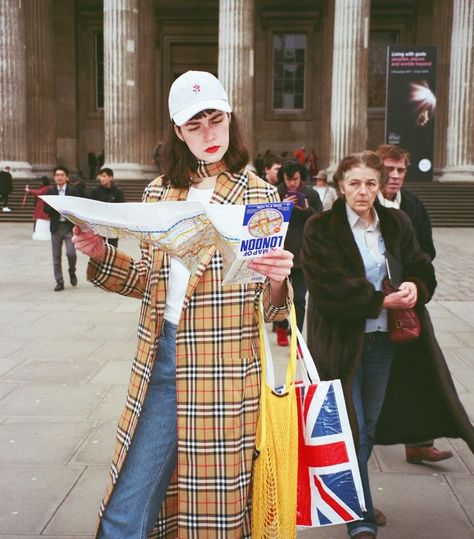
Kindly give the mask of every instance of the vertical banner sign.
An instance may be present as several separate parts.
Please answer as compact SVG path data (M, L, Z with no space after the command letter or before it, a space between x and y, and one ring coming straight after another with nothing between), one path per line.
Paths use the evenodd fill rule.
M436 46L422 46L408 47L388 46L386 115L385 138L386 143L398 145L409 151L412 157L410 166L407 173L407 180L416 180L433 181L433 162L434 128L436 101Z

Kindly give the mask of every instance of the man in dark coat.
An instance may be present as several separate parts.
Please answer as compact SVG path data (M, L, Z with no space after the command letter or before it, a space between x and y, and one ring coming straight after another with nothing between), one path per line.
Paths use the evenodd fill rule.
M73 224L65 218L57 211L47 204L44 205L45 212L50 216L50 227L52 246L54 276L56 281L56 285L53 291L60 291L64 290L64 280L62 270L62 244L65 242L70 280L72 286L77 286L76 265L77 257L75 247L72 241L72 232ZM47 195L69 196L79 196L78 192L72 186L68 185L69 170L65 167L59 166L53 170L54 179L56 185L50 188Z
M306 294L307 290L299 259L302 242L304 226L309 218L314 214L322 213L322 204L318 194L312 188L305 185L308 170L296 160L291 160L284 163L278 171L278 189L281 200L293 202L294 205L285 241L284 248L294 254L294 264L290 276L294 292L294 301L298 328L302 331L306 309ZM277 324L277 344L282 345L288 344L288 322L284 321Z
M8 202L9 196L13 190L13 184L12 180L11 169L9 166L5 166L0 172L0 198L3 202L3 206L2 211L5 212L11 212L11 210L8 206Z
M412 342L398 346L393 361L382 411L377 424L375 444L415 443L439 437L463 438L474 453L474 429L459 399L443 354L436 340L428 312L424 306L430 299L436 286L433 266L427 257L419 251L409 219L403 212L382 207L377 202L375 207L380 220L380 227L387 251L401 263L405 277L417 283L418 292L417 311L420 317L422 329L420 337ZM358 441L358 428L352 401L352 381L362 353L365 319L378 317L385 294L366 283L364 266L347 218L344 199L338 199L332 209L317 217L313 217L306 225L301 256L301 263L310 295L308 311L308 344L323 380L338 378L342 381L354 436Z
M431 222L427 211L422 201L413 193L403 187L405 178L410 161L410 156L409 152L397 146L385 143L378 148L377 153L383 162L388 175L388 180L379 193L379 202L386 207L393 207L402 210L409 216L422 251L427 254L431 261L435 258L436 252L433 242ZM438 462L452 457L453 453L449 450L441 451L434 447L434 439L429 439L418 444L406 444L406 461L413 463L419 463L423 461L432 462Z
M100 185L92 189L90 198L92 199L110 203L122 203L126 201L122 190L113 184L113 180L114 174L112 169L105 167L100 170L99 177ZM118 238L106 238L107 243L116 247L118 246Z
M388 175L388 180L379 194L379 202L386 207L394 207L402 210L409 216L422 251L428 255L432 261L436 254L435 248L433 243L431 222L427 211L423 203L417 195L403 187L406 174L410 159L410 155L406 150L394 145L384 144L379 147L376 153L379 155L383 162Z

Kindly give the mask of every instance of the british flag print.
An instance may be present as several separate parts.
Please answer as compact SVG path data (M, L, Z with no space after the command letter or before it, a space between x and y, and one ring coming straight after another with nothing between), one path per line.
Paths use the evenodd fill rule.
M296 386L298 406L299 440L298 485L297 525L311 527L345 523L361 519L365 504L355 450L340 381L334 380L308 385Z

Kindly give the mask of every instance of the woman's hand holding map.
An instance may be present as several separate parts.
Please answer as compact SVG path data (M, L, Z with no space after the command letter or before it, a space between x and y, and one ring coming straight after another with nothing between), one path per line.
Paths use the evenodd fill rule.
M94 233L82 231L78 225L73 226L73 236L72 240L76 248L85 255L96 260L101 261L105 259L105 243L102 237Z

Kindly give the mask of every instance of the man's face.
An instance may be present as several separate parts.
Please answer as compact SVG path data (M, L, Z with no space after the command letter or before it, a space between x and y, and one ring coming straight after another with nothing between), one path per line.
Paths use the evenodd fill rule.
M277 184L278 180L278 172L282 165L278 163L274 163L270 168L266 167L265 166L265 171L266 179L270 184L275 185Z
M319 187L324 187L328 184L327 183L326 179L321 177L317 177L316 180L316 186Z
M58 187L62 187L67 183L68 177L65 171L58 169L54 174L54 180L56 184Z
M384 161L384 166L388 176L388 180L382 189L383 196L389 200L393 200L402 187L403 185L407 170L407 165L404 159L395 160L397 159L386 158Z
M102 186L109 188L111 186L113 179L113 177L108 175L104 172L99 175L99 179Z
M297 191L301 183L301 176L299 171L298 171L294 173L294 175L289 178L287 174L284 174L284 180L288 191Z

